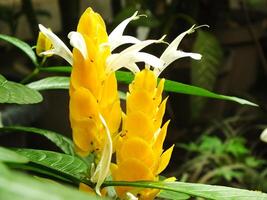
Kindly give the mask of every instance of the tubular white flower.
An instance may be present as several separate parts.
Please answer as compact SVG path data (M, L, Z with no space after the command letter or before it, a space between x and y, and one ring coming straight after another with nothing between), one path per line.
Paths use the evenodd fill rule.
M132 16L126 19L119 24L109 35L108 42L110 46L111 50L112 51L119 46L123 44L127 44L132 43L132 44L140 42L141 41L136 38L135 37L126 35L124 37L123 33L127 25L133 20L135 20L139 18L137 15L138 12L136 11Z
M85 60L86 58L87 60L88 56L87 47L84 39L81 33L73 31L68 34L68 38L70 39L70 43L73 47L78 49L83 56Z
M152 55L147 53L142 52L138 52L142 49L151 44L156 43L162 42L165 37L164 35L161 39L157 40L146 40L135 44L127 48L121 52L117 54L112 54L112 55L108 57L106 65L106 73L109 73L120 69L124 67L128 69L134 73L136 73L140 71L138 67L135 63L138 62L143 62L150 65L155 68L159 68L163 67L164 62L155 56Z
M154 69L154 72L156 76L159 76L162 71L169 65L176 60L183 57L190 57L197 60L201 59L201 55L196 53L189 53L178 50L177 49L181 41L185 36L185 35L193 33L196 30L195 25L193 25L190 29L184 32L177 36L174 40L166 49L161 56L160 59L164 61L164 63L163 67Z
M73 57L71 52L65 44L50 30L44 27L43 25L39 24L39 28L42 33L50 40L53 46L53 49L40 53L44 55L49 55L54 54L58 55L65 59L68 63L72 65L73 63Z
M101 196L100 189L101 186L104 181L109 174L110 165L112 156L112 141L111 134L105 120L101 114L99 116L102 123L105 129L106 135L106 142L99 162L96 168L91 179L92 182L96 183L96 185L95 189L97 194Z

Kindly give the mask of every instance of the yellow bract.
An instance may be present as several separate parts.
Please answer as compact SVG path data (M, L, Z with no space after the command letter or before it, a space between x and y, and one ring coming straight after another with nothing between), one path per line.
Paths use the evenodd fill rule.
M39 33L36 46L36 52L38 56L42 56L42 54L41 53L45 51L47 51L51 49L52 49L52 44L50 40L41 32L39 32ZM47 57L50 55L46 55Z
M109 74L105 74L106 60L111 53L108 46L102 45L108 41L108 37L105 25L102 18L89 7L80 18L77 30L82 36L85 42L88 55L89 56L85 58L78 49L74 48L73 53L73 67L71 75L70 88L70 120L73 133L73 138L77 151L80 155L85 156L92 152L96 153L98 157L103 149L106 139L105 129L99 118L99 115L103 116L112 135L114 135L117 131L119 127L121 119L121 111L117 88L117 82L114 73Z
M166 136L167 127L169 123L167 121L161 129L162 120L165 110L167 98L162 102L162 94L164 83L164 79L161 80L157 87L157 78L154 74L154 72L148 69L145 69L135 75L134 81L129 85L130 92L127 96L126 105L127 103L126 114L123 120L122 132L117 140L116 147L116 165L113 165L112 170L113 179L117 181L139 181L141 180L154 181L158 180L158 174L164 170L169 162L173 150L173 146L163 153L163 143ZM116 190L120 198L126 198L127 192L129 192L141 199L154 199L159 190L153 189L144 189L128 187L116 187Z

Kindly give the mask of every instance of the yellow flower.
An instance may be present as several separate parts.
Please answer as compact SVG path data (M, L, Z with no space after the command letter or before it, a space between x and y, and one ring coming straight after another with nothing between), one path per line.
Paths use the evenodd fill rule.
M173 148L173 146L168 149L167 151L163 152L163 144L166 134L167 128L169 121L167 122L161 127L163 115L164 115L167 98L162 101L162 94L164 83L164 79L161 80L157 86L157 78L154 73L154 72L149 69L145 69L135 75L135 79L129 86L130 93L127 96L126 105L127 103L127 112L125 117L123 120L123 129L117 142L116 149L116 165L113 166L112 174L114 180L121 181L137 181L141 180L154 181L158 180L158 174L164 170L169 162ZM125 187L116 187L118 195L122 198L126 198L127 191L135 195L141 199L153 199L158 192L158 190L153 189L140 189Z
M38 56L43 56L42 53L42 52L47 51L51 49L52 49L52 44L50 40L41 32L39 32L39 33L36 46L36 52ZM47 57L52 55L46 55Z
M180 35L169 45L160 58L141 51L146 46L163 41L164 36L158 40L149 40L141 41L134 37L122 34L129 22L139 18L137 12L123 21L108 35L106 31L105 23L99 14L88 8L81 17L78 24L77 30L69 33L70 44L74 47L72 53L67 46L50 30L39 24L40 31L52 44L52 48L41 53L43 55L55 54L61 56L73 67L71 75L70 88L70 119L74 143L78 154L85 156L93 152L96 156L96 167L92 166L91 181L96 183L96 191L100 196L100 187L109 173L112 153L116 150L116 163L112 167L112 175L114 180L130 181L145 180L158 180L158 174L165 169L169 162L173 148L173 146L164 152L163 145L169 121L162 126L162 119L164 114L167 99L162 101L162 93L164 85L164 78L157 85L157 78L160 74L170 63L179 58L188 56L194 59L200 59L201 55L177 50L178 45L184 36L191 33L195 30L194 26ZM114 72L123 67L135 73L135 79L129 87L129 93L127 97L127 104L126 115L123 120L122 131L118 135L118 130L120 126L122 113L118 96L117 83ZM116 187L119 197L136 195L143 199L153 199L159 190L152 189L136 189L124 187ZM114 48L127 43L132 45L120 52L113 53ZM136 63L144 62L148 67L140 72ZM150 71L150 67L155 68Z

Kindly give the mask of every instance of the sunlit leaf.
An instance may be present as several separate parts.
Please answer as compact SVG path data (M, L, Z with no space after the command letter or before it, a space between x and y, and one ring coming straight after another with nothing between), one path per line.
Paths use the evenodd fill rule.
M176 81L166 80L165 83L164 90L168 92L180 93L182 94L193 95L211 98L230 101L236 102L240 104L248 105L253 106L258 106L257 104L241 98L233 96L229 96L218 94L215 93L210 91L203 88L198 87L181 83ZM116 77L118 81L118 82L128 84L132 82L134 78L134 75L130 72L120 71L116 71ZM59 72L70 73L71 71L71 67L65 66L58 66L56 67L48 67L39 69L42 71L51 72Z
M0 147L0 162L18 163L27 163L29 160L25 157L13 151L3 147Z
M70 81L69 77L58 76L54 76L52 77L48 77L31 83L27 84L28 87L32 89L38 90L42 90L59 89L69 89L69 81Z
M6 80L1 74L0 77L0 103L7 103L26 104L31 104L38 103L42 101L42 97L41 94L37 91L29 88L21 84L14 82Z
M41 135L45 137L58 146L63 152L67 154L74 155L74 146L72 140L62 135L52 131L48 130L31 127L14 126L10 126L8 127L4 127L0 128L0 131L17 132L21 132L32 133Z
M37 58L33 50L28 44L21 40L20 40L17 38L11 36L0 34L0 40L3 40L19 48L20 49L31 59L35 66L39 65L38 64Z
M76 189L58 184L41 181L33 177L28 176L15 172L1 171L0 182L0 199L3 200L49 200L90 200L103 199L95 195L84 193Z
M165 199L180 200L185 200L190 198L190 195L184 194L185 193L172 192L174 191L161 190L159 194L158 193L157 197Z
M105 186L129 186L145 188L155 188L174 192L187 194L194 197L201 197L206 199L215 200L252 200L250 199L257 200L262 200L267 199L267 194L259 191L253 191L242 189L221 186L202 184L193 183L177 182L149 182L145 181L139 182L122 182L118 181L110 182L112 181L104 183Z
M28 158L31 162L40 166L41 167L45 167L48 171L52 170L54 174L56 172L64 177L72 180L76 182L81 182L78 180L85 179L88 173L88 166L84 161L79 158L78 157L64 154L51 151L40 150L28 149L17 149L16 152Z

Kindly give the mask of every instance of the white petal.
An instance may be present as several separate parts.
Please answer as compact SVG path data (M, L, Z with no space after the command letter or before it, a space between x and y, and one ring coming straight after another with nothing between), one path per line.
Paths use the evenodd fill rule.
M109 56L106 62L106 73L109 73L120 69L124 67L135 73L140 71L138 67L135 63L138 62L144 62L148 64L152 64L156 67L158 67L162 65L162 61L159 61L155 56L148 54L140 53L139 51L147 46L151 44L156 43L162 42L165 37L164 35L163 37L158 40L148 40L142 41L131 46L127 48L121 52L117 54L113 54ZM144 55L147 55L148 58L145 58ZM152 57L152 60L147 59Z
M262 141L267 143L267 128L265 129L264 129L260 136L260 138Z
M128 200L138 200L138 198L136 196L129 192L127 192L126 195Z
M190 29L182 33L175 38L171 44L170 42L170 44L163 53L160 58L161 59L165 61L166 63L166 59L171 52L176 51L181 41L185 36L186 35L194 32L194 27L196 26L192 26Z
M125 53L130 52L134 53L135 51L135 53L139 51L147 46L151 45L150 44L163 42L163 41L165 37L165 34L163 37L158 40L148 40L142 41L133 45L129 47L120 53Z
M182 33L175 38L174 41L170 43L170 44L163 53L160 58L160 59L164 61L165 64L164 64L162 68L155 68L154 71L156 76L159 76L162 71L169 65L176 60L183 57L190 57L197 60L201 59L201 55L196 53L188 53L178 50L177 49L182 39L188 34L190 34L194 32L196 28L194 24L190 29Z
M112 141L110 132L105 120L101 114L99 116L102 123L105 129L106 135L106 140L102 153L100 160L92 177L91 176L91 181L95 183L96 183L96 185L95 189L97 194L101 196L100 189L101 186L104 181L109 174L110 166L112 155Z
M60 56L65 59L68 63L72 65L73 61L73 57L71 52L65 44L50 30L44 27L43 25L39 24L39 28L42 33L50 40L54 48L53 53Z
M115 50L114 49L122 44L129 43L131 43L131 41L124 41L124 43L121 43L121 39L123 35L123 33L127 25L133 20L138 19L137 12L138 14L137 10L132 16L126 19L119 24L109 35L109 41L111 48L111 50Z
M56 54L55 51L55 49L51 49L40 53L40 55L52 55Z
M73 47L78 49L83 56L85 60L86 59L88 58L87 47L84 39L82 35L78 32L73 31L68 34L68 38L70 39L70 43Z
M155 68L162 68L164 63L164 62L155 56L148 53L141 52L137 52L135 56L136 62L141 62L141 61Z
M197 53L186 52L180 51L182 50L178 50L176 51L170 52L166 57L165 56L166 60L163 67L159 68L156 69L155 67L154 72L157 77L158 77L162 71L164 71L168 66L169 65L176 60L184 57L191 57L192 59L199 60L202 58L202 55Z
M134 56L127 54L112 54L112 55L108 57L106 62L107 64L107 68L106 66L107 71L106 72L108 73L116 71L120 69L121 68L126 68L134 73L136 73L140 71L138 67L135 63L134 58Z
M119 46L123 45L124 44L134 44L139 42L141 41L136 38L132 36L121 36L120 39L111 43L110 44L111 51L112 51ZM115 42L117 43L114 43Z

